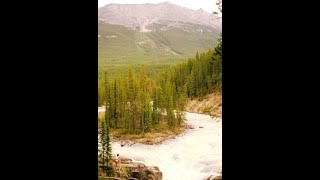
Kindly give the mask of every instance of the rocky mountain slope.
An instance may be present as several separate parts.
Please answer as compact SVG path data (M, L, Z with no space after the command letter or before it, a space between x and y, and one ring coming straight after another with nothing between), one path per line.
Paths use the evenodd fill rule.
M221 30L221 19L217 15L211 14L201 9L197 10L193 10L175 5L168 2L156 4L109 4L103 7L99 8L98 15L98 20L106 23L122 25L135 29L146 32L150 31L147 27L152 24L165 24L169 27L178 27L184 24L195 24L208 26L217 29Z
M98 66L100 72L108 71L111 76L122 73L123 74L127 73L127 67L132 64L144 64L151 65L154 72L159 71L171 65L193 56L197 52L203 52L215 47L221 31L221 19L217 15L211 14L203 10L193 10L166 2L157 4L109 4L98 9Z

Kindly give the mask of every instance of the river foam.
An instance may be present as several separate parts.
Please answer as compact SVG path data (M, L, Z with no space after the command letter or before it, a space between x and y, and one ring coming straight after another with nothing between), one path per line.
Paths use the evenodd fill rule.
M149 166L158 166L163 173L163 180L176 180L180 179L189 180L201 180L211 175L217 175L222 169L222 121L218 119L213 119L207 115L192 113L186 113L187 124L191 125L195 129L187 129L184 133L179 135L174 139L167 140L158 145L153 145L135 144L128 146L121 147L120 142L112 142L112 150L114 154L120 154L120 156L129 158L134 161L143 163ZM200 125L204 128L199 128Z

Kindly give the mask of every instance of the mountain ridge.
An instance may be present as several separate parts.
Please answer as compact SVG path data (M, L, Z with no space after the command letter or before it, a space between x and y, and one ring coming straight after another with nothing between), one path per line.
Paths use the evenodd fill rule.
M216 19L212 20L209 19L217 16L200 9L193 10L166 2L157 4L125 4L109 4L98 9L98 57L99 71L103 71L107 70L112 77L119 73L125 73L127 65L143 64L152 65L152 72L157 72L173 64L177 63L193 56L198 52L204 52L215 47L221 32L221 19ZM210 22L217 22L215 24Z
M106 23L113 24L121 25L135 29L144 29L148 26L163 20L167 21L170 23L174 23L178 22L183 23L191 23L197 25L197 24L212 27L216 29L221 30L222 20L217 15L208 13L202 9L194 10L177 5L166 2L155 4L148 3L144 4L119 4L111 3L99 8L98 11L98 20Z

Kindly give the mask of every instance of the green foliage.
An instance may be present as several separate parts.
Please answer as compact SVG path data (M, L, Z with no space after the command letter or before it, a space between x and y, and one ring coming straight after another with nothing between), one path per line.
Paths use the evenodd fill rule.
M102 146L102 151L103 165L105 168L105 157L107 160L107 167L109 164L109 160L111 160L111 155L112 151L111 147L109 131L110 131L108 126L103 120L101 123L101 127L100 142Z
M115 174L115 172L112 166L106 166L105 171L106 171L106 175L110 177L113 177Z
M98 175L99 173L98 179L104 179L103 177L107 176L110 177L114 177L115 173L114 168L111 166L106 166L104 167L98 167Z
M102 146L102 153L103 167L105 166L105 160L106 146L107 142L106 135L105 124L103 121L101 124L101 129L102 127L100 138L100 142Z
M213 48L216 44L219 32L214 29L203 26L197 28L205 29L203 33L195 33L178 30L160 31L156 24L147 28L155 30L149 33L140 32L120 25L115 25L102 23L98 23L98 33L100 36L98 39L98 66L99 76L104 75L103 72L107 71L111 79L112 79L120 75L126 75L128 67L132 64L134 65L136 69L135 73L138 73L141 64L145 64L149 65L148 69L148 73L155 75L171 66L173 64L180 62L193 55L198 51L205 51L210 48Z
M210 93L215 92L221 92L222 82L222 40L220 37L218 46L213 50L209 49L206 53L196 53L196 56L167 69L155 76L149 75L147 65L143 65L139 68L140 72L132 64L127 70L127 76L123 75L119 75L112 79L107 79L106 71L105 74L104 86L101 79L98 80L98 92L99 104L103 104L104 99L106 109L105 116L106 130L105 134L109 134L109 128L121 129L129 133L143 133L148 132L152 129L156 129L165 125L167 129L173 129L181 124L184 119L184 106L189 98L201 98ZM109 135L105 138L109 143Z
M211 112L211 108L213 107L205 105L202 109L202 111L201 109L202 113L210 113Z
M111 156L112 152L110 141L110 125L111 127L110 118L110 113L106 110L109 108L106 108L112 106L108 102L114 98L115 97L111 95L110 89L110 85L107 84L109 83L105 83L105 97L106 101L105 108L106 106L105 116L105 120L106 121L102 122L102 130L101 137L103 138L103 142L102 147L106 149L103 150L105 150L107 157L107 165L109 165L109 160L111 160ZM107 75L107 73L105 73L105 82L108 82ZM112 109L114 109L113 107Z

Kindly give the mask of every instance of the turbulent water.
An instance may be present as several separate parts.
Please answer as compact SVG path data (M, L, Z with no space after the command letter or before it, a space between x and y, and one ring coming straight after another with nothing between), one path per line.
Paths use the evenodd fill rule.
M192 113L186 113L187 124L192 125L195 129L189 129L184 133L173 139L168 140L158 145L151 145L135 144L131 146L127 146L121 147L119 142L112 143L112 148L113 154L120 154L120 156L130 158L134 161L141 162L149 166L158 166L163 173L163 180L176 180L180 179L189 180L201 180L211 175L217 175L222 169L222 120L212 119L211 116ZM199 128L200 125L204 128Z
M101 107L98 107L98 113L105 112L105 106Z

